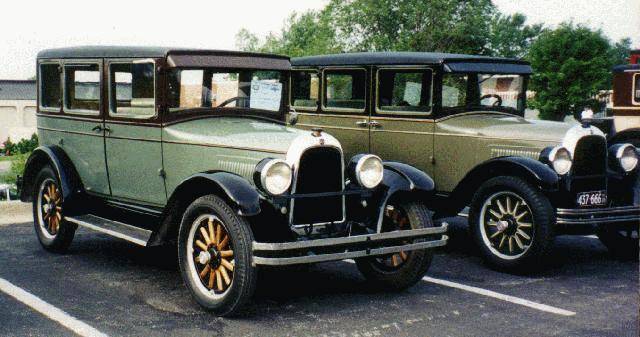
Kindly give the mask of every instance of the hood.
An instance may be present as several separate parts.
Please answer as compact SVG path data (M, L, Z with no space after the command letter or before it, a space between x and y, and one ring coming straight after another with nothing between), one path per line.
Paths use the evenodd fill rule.
M164 128L163 141L243 149L285 155L294 139L306 132L275 123L256 119L228 117L212 117L178 123Z
M517 116L499 113L493 114L482 113L484 114L474 114L458 115L443 122L445 128L451 132L467 134L480 137L493 138L505 140L512 140L538 142L560 144L569 129L576 125L568 123L551 121L530 120Z

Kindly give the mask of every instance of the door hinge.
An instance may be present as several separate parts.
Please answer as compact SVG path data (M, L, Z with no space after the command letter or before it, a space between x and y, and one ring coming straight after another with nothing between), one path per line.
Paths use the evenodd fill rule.
M159 176L163 178L164 180L166 177L166 173L163 169L159 169L158 172Z

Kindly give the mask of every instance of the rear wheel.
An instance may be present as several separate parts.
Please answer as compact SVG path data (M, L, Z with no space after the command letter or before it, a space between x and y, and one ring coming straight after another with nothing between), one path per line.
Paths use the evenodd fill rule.
M183 217L179 232L178 244L180 269L185 283L196 301L205 308L212 311L221 316L232 315L238 312L254 293L256 280L256 269L251 265L252 253L251 247L253 238L249 225L245 219L235 214L231 208L221 199L214 195L208 195L197 199L188 207Z
M373 257L360 258L356 260L358 269L365 277L370 282L381 289L388 290L401 290L410 287L420 280L430 267L433 254L428 248L423 250L403 251L392 254ZM424 228L433 226L432 220L427 209L421 202L405 202L403 203L391 204L387 206L383 223L382 232Z
M63 252L67 250L73 239L76 230L76 226L64 220L62 193L59 182L56 175L50 166L44 166L37 175L34 193L33 204L34 227L39 241L43 247L47 250L55 252Z
M549 201L539 190L520 178L507 176L500 176L489 180L482 185L475 194L470 207L469 219L472 236L484 258L491 265L499 269L524 272L538 269L543 263L543 259L551 247L554 237L552 230L554 221L554 211Z

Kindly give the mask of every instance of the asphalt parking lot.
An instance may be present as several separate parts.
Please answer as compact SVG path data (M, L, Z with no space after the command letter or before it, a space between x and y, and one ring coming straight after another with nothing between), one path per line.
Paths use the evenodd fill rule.
M201 310L191 298L183 285L172 251L168 249L142 248L101 234L79 229L69 252L63 256L45 252L38 244L31 223L0 224L0 336L74 336L74 331L86 336L382 336L638 336L638 263L617 261L609 257L605 248L593 236L558 237L548 269L533 275L517 276L500 273L487 268L475 254L466 235L463 217L452 222L450 245L437 253L426 278L413 288L400 293L382 293L369 290L352 263L340 262L316 265L307 269L261 270L256 297L243 316L232 318L218 318Z

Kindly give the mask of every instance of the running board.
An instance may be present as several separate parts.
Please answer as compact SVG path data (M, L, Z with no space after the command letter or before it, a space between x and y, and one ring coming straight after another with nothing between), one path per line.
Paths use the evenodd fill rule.
M76 216L72 217L66 216L65 220L72 223L115 237L143 246L147 246L147 245L152 233L151 231L132 226L124 223L107 219L93 215L87 214L89 215Z

